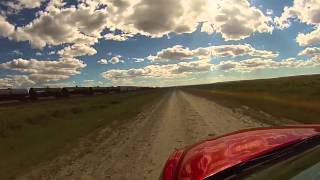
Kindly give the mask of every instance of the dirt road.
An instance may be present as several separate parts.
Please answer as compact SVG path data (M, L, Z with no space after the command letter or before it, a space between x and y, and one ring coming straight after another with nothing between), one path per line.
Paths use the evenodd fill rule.
M162 168L167 158L174 150L201 140L241 129L254 127L269 126L234 112L230 109L226 108L200 97L195 96L179 90L175 90L166 94L162 100L139 115L137 119L114 129L107 128L95 133L93 138L84 138L79 145L70 154L58 158L53 161L43 165L32 172L18 179L81 179L85 180L98 179L111 179L120 180L124 179L135 180L147 179L154 180L158 179Z

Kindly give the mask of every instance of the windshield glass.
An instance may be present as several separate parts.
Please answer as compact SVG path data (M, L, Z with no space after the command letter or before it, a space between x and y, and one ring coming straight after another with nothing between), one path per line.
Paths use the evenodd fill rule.
M282 179L303 180L311 180L320 178L320 145L314 148L296 156L290 158L284 161L278 162L275 164L268 165L266 166L258 167L257 171L249 175L245 176L244 180L245 179L251 180L272 179L272 180L279 179L284 180Z

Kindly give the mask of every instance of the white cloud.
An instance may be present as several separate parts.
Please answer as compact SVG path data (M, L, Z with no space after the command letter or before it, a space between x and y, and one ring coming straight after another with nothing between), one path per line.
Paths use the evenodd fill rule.
M15 27L6 20L6 18L0 15L0 36L6 37L10 37L14 32L15 31Z
M1 2L1 4L6 6L15 11L19 11L23 9L31 9L40 7L41 5L45 0L13 0L9 1Z
M250 72L258 70L272 68L289 67L293 68L306 67L310 67L319 66L320 62L317 58L313 58L309 60L298 60L294 58L291 58L280 61L277 61L270 59L252 58L254 59L250 59L239 61L223 61L216 65L215 66L216 69L226 71L246 72Z
M318 47L309 47L311 48L307 48L301 51L301 53L300 51L298 55L301 56L313 56L320 55L320 48Z
M140 63L145 61L145 59L143 58L132 58L134 59L136 63Z
M310 33L307 34L299 33L297 37L297 42L302 46L308 46L318 44L320 43L320 37L319 39L320 31L320 27L319 29L320 21L320 1L318 0L294 0L293 5L292 7L286 7L285 6L284 11L280 17L276 17L275 20L276 24L281 28L288 28L290 25L292 20L297 19L301 22L315 27L315 30Z
M306 34L300 33L298 34L297 39L296 39L299 44L299 45L303 46L307 46L316 45L320 44L320 25L319 25L316 30L315 30L311 32Z
M294 0L293 2L293 6L284 8L284 11L280 17L275 18L275 21L280 28L285 28L289 27L290 23L290 20L295 19L297 19L304 23L311 25L318 25L320 22L320 1L316 0Z
M188 59L193 58L194 55L195 57L195 52L191 50L180 45L178 45L165 49L160 50L162 51L156 52L158 53L154 56L150 56L146 59L153 61L169 61L167 60L179 61L184 59Z
M84 80L82 84L82 86L89 87L99 86L103 85L103 82L99 81L91 80Z
M229 60L220 62L216 64L212 64L206 60L202 60L187 62L180 62L176 64L156 65L149 65L142 68L134 68L125 70L115 69L106 71L101 74L103 78L113 81L127 80L131 80L145 78L150 79L154 78L169 79L185 78L198 73L203 73L213 71L213 70L230 71L246 73L259 70L268 69L273 69L285 67L290 68L311 67L320 66L320 56L316 56L308 60L299 60L292 58L286 59L281 61L277 61L273 59L255 58L238 61L233 61Z
M254 71L259 69L274 68L277 66L277 62L271 59L267 59L256 58L252 59L251 59L239 61L223 61L219 63L216 67L217 69L225 71L230 71L245 72L249 72Z
M120 59L123 58L119 55L112 57L108 62L112 64L124 63L124 61Z
M227 40L238 40L248 37L255 32L272 32L273 28L270 24L271 20L258 9L250 5L249 0L219 0L215 1L199 0L159 0L155 1L147 0L141 0L121 1L107 0L106 2L109 6L109 11L111 15L108 19L108 28L117 29L129 34L140 34L153 37L161 37L170 33L174 32L179 34L184 33L189 33L194 32L199 24L203 22L202 31L209 33L218 32Z
M121 34L115 35L111 33L107 33L109 34L105 34L103 37L107 40L120 41L125 41L134 36L131 34Z
M185 62L181 62L177 64L161 65L149 65L143 68L136 68L125 70L110 70L103 73L102 72L102 76L106 79L112 80L127 79L139 78L143 77L162 78L171 78L184 77L189 74L193 73L206 72L210 71L212 69L213 65L207 62L208 61L201 61Z
M29 77L25 75L7 75L6 77L2 78L0 78L0 88L4 88L21 87L29 87L35 84L35 82L29 79Z
M96 9L97 7L88 6L83 3L77 7L71 6L73 7L64 8L53 6L47 7L47 11L39 12L40 16L27 25L23 27L18 27L14 37L18 41L29 41L31 45L37 48L42 48L48 45L59 45L67 43L72 43L74 44L79 43L91 45L97 42L101 35L100 33L104 30L106 26L107 12L105 8Z
M50 55L53 55L57 53L55 51L51 51L47 53Z
M274 58L278 56L278 54L274 52L270 51L262 50L258 50L254 48L250 45L249 44L246 44L242 45L229 45L211 46L203 48L199 48L192 50L188 48L178 45L165 49L163 49L155 54L157 55L147 57L148 60L153 61L178 61L194 59L198 59L207 58L211 56L214 57L225 57L232 56L230 57L244 56L246 55L254 57L270 58Z
M202 28L202 31L210 33L217 32L221 33L223 38L227 40L238 40L243 39L250 36L253 32L266 33L270 33L273 31L273 27L270 25L272 20L268 17L263 14L258 8L251 6L248 0L231 0L221 1L208 1L207 9L204 13L209 15L208 21L203 21L205 22Z
M100 64L104 64L104 65L108 64L108 60L106 59L101 59L97 62Z
M12 54L19 55L23 55L23 53L19 50L14 50L13 49Z
M68 79L70 76L80 74L81 70L87 65L83 62L77 59L71 58L62 58L57 61L49 61L32 59L28 60L23 59L19 58L5 63L0 64L0 68L12 70L20 72L26 74L30 80L39 83Z
M105 65L110 63L113 64L124 63L124 62L121 58L123 57L119 55L118 55L116 56L115 56L108 60L103 58L104 59L100 59L98 62L99 64L103 64Z
M202 31L212 34L214 32L221 33L226 40L236 40L243 39L250 36L253 32L272 32L273 28L270 24L271 20L258 9L250 5L249 0L219 0L215 1L199 0L132 0L128 1L122 0L91 0L79 1L77 6L65 7L63 0L51 0L45 10L38 12L36 19L22 27L17 27L15 31L13 26L4 19L0 19L0 35L12 38L18 41L29 41L34 48L42 48L48 45L55 46L65 44L79 44L93 45L102 37L101 33L107 28L113 32L117 30L123 32L118 35L110 34L106 34L105 38L111 40L122 41L139 34L152 37L161 37L173 32L178 34L194 32L202 22ZM11 2L19 7L29 8L40 7L42 0L33 1L29 0Z
M59 51L58 50L58 55L62 57L75 57L87 55L91 56L96 54L97 52L94 48L87 46L89 45L81 44L73 44L75 45L65 47L65 48Z
M266 14L270 16L274 14L274 11L271 9L267 9L266 12Z

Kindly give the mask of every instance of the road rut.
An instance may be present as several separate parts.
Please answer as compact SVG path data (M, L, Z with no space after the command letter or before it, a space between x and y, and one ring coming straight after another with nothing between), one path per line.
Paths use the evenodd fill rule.
M192 95L181 90L173 90L165 95L161 100L140 114L135 120L130 122L115 129L106 128L95 134L95 141L85 139L67 155L59 157L52 161L37 168L31 172L17 179L81 179L85 180L98 179L111 179L120 180L124 179L135 180L147 179L154 180L158 179L165 162L168 157L175 149L190 145L199 141L231 132L242 129L256 127L266 127L268 125L255 120L226 108L206 99Z

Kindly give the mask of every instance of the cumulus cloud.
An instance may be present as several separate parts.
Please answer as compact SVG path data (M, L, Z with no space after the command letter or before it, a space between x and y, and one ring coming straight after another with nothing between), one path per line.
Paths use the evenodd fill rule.
M320 1L316 0L294 0L293 5L293 6L284 8L284 11L280 17L275 18L275 21L279 27L283 28L287 28L290 24L290 20L297 19L304 23L311 25L318 25L320 22Z
M147 57L148 60L153 61L178 61L194 59L198 59L207 58L211 56L214 57L226 57L230 56L233 57L242 56L246 55L254 57L270 58L274 58L278 56L278 53L277 53L270 51L262 50L258 50L252 47L252 46L248 44L243 44L245 45L229 45L211 46L203 48L199 48L192 50L189 49L180 45L177 45L169 48L163 49L160 51L155 55Z
M142 77L164 78L171 78L184 77L189 74L191 73L195 73L204 72L210 71L213 65L209 63L206 61L195 61L191 62L181 62L177 64L161 65L149 65L143 68L136 68L125 70L110 70L102 73L102 77L111 80L126 79L130 79Z
M298 35L296 39L299 44L299 45L303 46L307 46L316 45L320 44L320 25L319 25L316 30L315 30L311 32L306 34L300 33Z
M6 18L0 15L0 36L5 37L9 37L14 33L15 29L15 27L6 20Z
M108 64L108 60L106 59L101 59L97 62L100 64L104 64L104 65Z
M320 48L318 47L309 47L311 48L307 48L301 51L301 53L300 51L298 55L301 56L313 56L320 55Z
M116 56L112 57L108 62L112 64L124 63L122 62L124 62L121 58L123 57L119 55Z
M190 58L194 58L192 57L195 56L195 52L191 50L180 45L178 45L165 49L160 50L162 51L156 52L158 53L154 56L150 56L146 59L153 61L173 60L177 60L177 61Z
M15 11L19 11L23 9L31 9L40 7L41 5L45 0L10 0L12 1L7 1L1 2L1 4L6 6Z
M57 53L55 51L51 51L47 53L49 54L47 55L53 55Z
M75 45L65 47L65 48L59 51L58 50L58 55L60 55L62 57L75 57L87 55L91 56L96 54L98 52L95 49L87 45L83 44L73 44Z
M320 37L319 39L320 31L319 27L320 23L320 1L316 0L294 0L293 5L293 6L284 8L284 11L280 17L276 17L275 20L276 24L281 28L288 28L290 25L292 20L297 19L301 22L310 25L315 26L315 30L310 33L307 34L299 33L297 40L298 43L303 46L315 45L320 43Z
M19 58L5 63L0 64L0 68L12 70L22 73L26 74L30 80L39 83L45 82L56 81L67 79L71 76L74 75L80 74L81 70L87 65L85 63L77 59L71 58L62 58L57 61L49 61L32 59L28 60Z
M0 87L3 88L21 87L29 87L35 84L35 82L29 79L29 77L25 75L7 75L6 77L2 78L0 78Z
M224 61L214 64L211 63L206 60L200 60L188 62L180 62L176 64L156 65L149 65L142 68L134 68L125 70L117 69L109 70L101 74L103 78L114 81L133 79L140 78L158 78L167 79L184 78L192 74L208 72L215 70L226 71L230 71L246 73L259 70L268 69L273 69L285 67L291 68L310 67L315 67L320 65L320 56L316 56L308 60L298 60L294 58L285 59L281 61L277 61L273 59L255 58L248 59L239 61L234 61L230 60Z
M91 80L83 80L82 86L89 87L99 86L103 85L103 82L99 81Z
M107 33L109 34L105 34L103 37L107 40L120 41L125 41L134 36L131 34L121 34L115 35L111 33Z
M253 59L244 60L240 61L223 61L216 65L216 69L222 70L225 71L232 71L245 72L249 72L260 69L273 68L275 68L277 65L276 61L275 61L271 59L265 59L255 58Z
M252 58L254 59L250 59L239 61L223 61L218 64L215 65L215 69L226 71L246 72L250 72L258 70L271 68L276 69L274 68L289 67L293 68L304 67L311 67L318 66L320 65L320 61L317 61L317 59L313 58L309 60L298 60L294 58L291 58L280 61L277 61L270 59Z
M197 0L159 0L155 1L151 0L141 0L121 1L121 3L117 3L113 0L107 0L106 2L109 6L109 10L112 15L108 20L109 27L131 34L140 34L153 37L161 37L172 32L179 34L184 33L189 33L194 32L199 24L202 23L202 31L209 33L218 32L227 40L237 40L246 38L255 32L272 32L273 28L270 24L271 20L258 9L250 5L249 0L219 0L215 1Z
M267 9L266 12L266 14L270 16L274 14L274 11L271 9Z
M145 61L145 59L143 58L131 58L134 59L136 63L140 63Z
M270 25L272 20L268 17L263 14L263 12L255 7L251 6L248 0L227 0L225 1L208 1L207 10L204 14L209 14L208 21L203 24L202 29L203 32L209 32L207 33L217 32L221 33L223 38L227 40L238 40L243 39L250 36L253 32L266 33L270 33L273 31L273 27ZM212 5L215 8L212 11Z
M25 26L17 27L14 32L14 26L7 22L4 18L0 19L0 35L12 38L18 41L29 41L34 48L42 48L48 45L75 44L81 43L83 44L92 45L98 41L102 37L101 33L107 28L113 32L117 30L123 32L117 35L109 33L103 37L108 40L124 41L131 37L139 34L151 37L161 37L170 33L190 33L195 31L200 24L202 31L209 33L217 32L222 34L223 38L227 40L236 40L243 39L250 36L253 32L272 32L273 28L270 24L270 19L266 16L258 9L250 5L249 0L219 0L215 1L197 0L132 0L128 1L122 0L91 0L79 1L77 6L63 6L66 4L61 0L50 0L45 10L37 12L37 18ZM22 8L29 8L40 7L42 0L25 0L21 1L13 1L7 4L17 9Z
M31 45L37 48L42 48L48 45L59 45L67 43L79 43L91 45L97 42L99 37L101 37L101 33L106 27L107 12L105 8L96 9L96 7L88 6L83 3L75 7L62 8L54 6L47 7L47 11L41 12L38 18L37 18L27 25L22 27L18 27L14 36L15 39L19 41L29 41Z
M13 49L12 54L21 56L22 55L24 54L19 50L14 50Z

